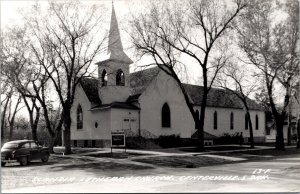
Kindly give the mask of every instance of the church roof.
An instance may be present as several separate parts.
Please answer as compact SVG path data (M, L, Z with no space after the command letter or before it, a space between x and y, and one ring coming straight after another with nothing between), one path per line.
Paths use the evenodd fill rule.
M131 87L133 91L132 95L128 98L128 102L132 102L138 100L139 97L144 91L152 80L157 76L160 71L159 67L155 67L140 71L130 74L130 81ZM207 104L208 107L215 107L232 108L243 109L243 105L240 101L236 95L230 93L223 89L211 88L211 89L208 95ZM196 105L201 106L202 102L203 86L194 85L188 84L183 84L184 87L189 95L191 99L193 104ZM247 100L250 110L263 110L263 108L254 101L248 98Z
M115 108L128 109L132 109L137 110L140 108L132 104L124 102L113 102L109 104L104 104L98 105L94 107L93 107L89 110L99 110L104 109Z
M101 104L101 101L98 94L98 79L92 78L81 78L80 80L80 84L82 87L87 96L90 101L91 102L95 104Z
M130 74L130 86L132 89L132 96L140 97L139 96L139 94L143 93L147 87L153 80L156 77L160 71L158 67L153 67L155 68L150 68L139 71L134 72Z
M137 101L141 94L145 91L148 86L154 79L160 71L158 67L155 67L135 72L130 74L130 84L132 91L131 95L127 100L127 105L133 102ZM223 89L211 88L211 89L208 95L207 102L207 107L217 107L230 108L243 109L243 105L236 95L230 93ZM101 100L98 95L98 80L94 78L82 78L81 83L83 89L88 97L90 101L100 106ZM191 99L193 104L197 106L201 106L202 102L203 86L194 85L188 84L183 84L184 87L189 95ZM263 110L263 108L253 100L247 99L250 110ZM121 106L120 104L112 104L111 106ZM124 108L126 107L122 105Z
M207 102L207 106L210 107L215 107L232 108L243 109L244 107L242 103L238 97L236 95L229 92L224 89L215 88L211 88L208 95ZM188 84L183 84L185 89L189 95L191 99L193 104L196 105L201 106L202 102L202 97L204 89L203 86L194 85ZM251 110L263 110L263 107L262 107L253 100L252 100L248 98L247 101L248 105Z
M205 131L204 132L204 140L212 140L217 138L217 136L211 134ZM198 137L198 129L196 132L192 134L191 138L193 139L197 139Z

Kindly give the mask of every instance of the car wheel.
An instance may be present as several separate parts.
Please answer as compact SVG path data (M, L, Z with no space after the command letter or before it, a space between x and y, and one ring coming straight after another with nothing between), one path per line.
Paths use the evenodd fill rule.
M20 160L20 164L23 166L27 165L28 163L28 158L26 157L22 157Z
M1 162L1 166L4 167L6 163L5 162Z
M46 152L46 154L44 154L42 158L41 157L42 162L47 162L49 158L49 156Z

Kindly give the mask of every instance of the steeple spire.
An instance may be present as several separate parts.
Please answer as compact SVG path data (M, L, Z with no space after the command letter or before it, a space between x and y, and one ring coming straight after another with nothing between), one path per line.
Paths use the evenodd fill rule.
M112 11L110 27L109 35L108 48L108 53L115 54L117 53L115 52L121 52L123 51L123 47L120 36L120 33L116 16L114 7L114 3L112 0Z
M118 25L118 23L114 7L114 3L113 0L112 1L112 10L110 27L108 41L108 50L107 48L108 59L106 60L116 60L126 64L130 64L134 62L126 55L126 54L123 49L123 45L122 45L120 33Z

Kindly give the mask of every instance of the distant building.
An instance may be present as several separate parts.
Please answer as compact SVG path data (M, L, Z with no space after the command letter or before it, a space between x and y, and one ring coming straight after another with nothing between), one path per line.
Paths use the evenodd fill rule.
M184 97L180 89L175 80L162 71L155 67L132 73L129 72L129 65L133 63L131 59L127 56L123 49L114 8L112 8L108 52L108 56L103 60L98 63L98 79L82 79L76 90L75 98L71 112L72 123L71 128L71 138L73 146L88 147L106 147L110 146L111 140L111 132L118 131L125 131L127 135L133 136L140 135L147 138L157 138L161 135L170 135L175 134L188 141L195 135L195 124L191 114L185 103ZM228 94L224 90L212 88L208 97L204 128L206 140L216 136L220 136L226 133L233 134L238 132L242 132L247 142L249 135L248 125L242 103L233 95ZM249 99L251 119L253 124L254 140L262 143L265 139L265 114L261 107L253 101ZM200 112L202 97L203 87L189 84L183 84L188 93L194 105L194 109Z

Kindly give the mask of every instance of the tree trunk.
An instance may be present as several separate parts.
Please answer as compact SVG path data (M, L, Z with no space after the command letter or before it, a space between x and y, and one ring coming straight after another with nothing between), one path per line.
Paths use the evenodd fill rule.
M9 102L10 98L7 98L7 99L4 106L3 111L0 113L2 114L1 121L1 138L4 138L4 130L6 123L6 119L5 119L7 107Z
M194 120L197 131L198 132L197 137L198 141L197 142L197 148L195 148L199 151L203 151L204 149L204 121L205 115L204 117L205 111L207 95L207 91L205 94L206 94L204 98L204 94L202 98L206 100L202 102L201 109L201 111L202 119L201 116L199 121L199 115L196 115L193 105L190 100L189 96L187 93L180 80L177 76L173 69L170 69L171 73L172 72L171 76L175 79L181 90L184 96L186 104ZM159 68L160 68L167 73L163 68L159 66ZM207 83L206 85L206 92L207 90ZM202 125L202 129L201 128ZM203 108L204 106L204 109ZM203 112L204 111L204 114ZM201 123L202 121L202 124Z
M13 139L12 140L13 134L14 124L12 123L10 123L9 130L9 140L12 141Z
M287 136L287 145L290 146L291 144L291 124L292 120L291 109L291 103L289 103L288 108L288 121Z
M50 141L49 142L49 151L50 153L54 153L54 149L53 149L55 145L56 147L58 140L60 137L59 132L60 134L60 131L56 131L55 136L51 137Z
M276 147L275 145L276 150L283 150L281 151L285 150L284 140L283 129L284 119L284 115L279 115L281 116L278 116L275 120L277 132L276 137Z
M253 148L254 148L254 143L253 130L251 118L249 111L248 109L246 113L246 114L248 118L249 124L250 139L250 147Z
M287 130L287 145L290 146L291 144L291 127L289 123Z
M71 123L70 108L68 108L64 110L64 138L65 150L65 154L70 154L72 153L71 148L71 135L70 133Z
M300 118L298 118L297 125L297 148L300 148Z
M201 106L200 117L198 127L198 138L197 151L203 151L205 150L204 143L204 128L205 114L207 99L207 92L204 91L203 98Z
M39 117L39 112L37 112L37 115L34 122L32 116L34 115L30 115L30 123L31 127L32 139L36 141L38 140L37 134L37 130Z

